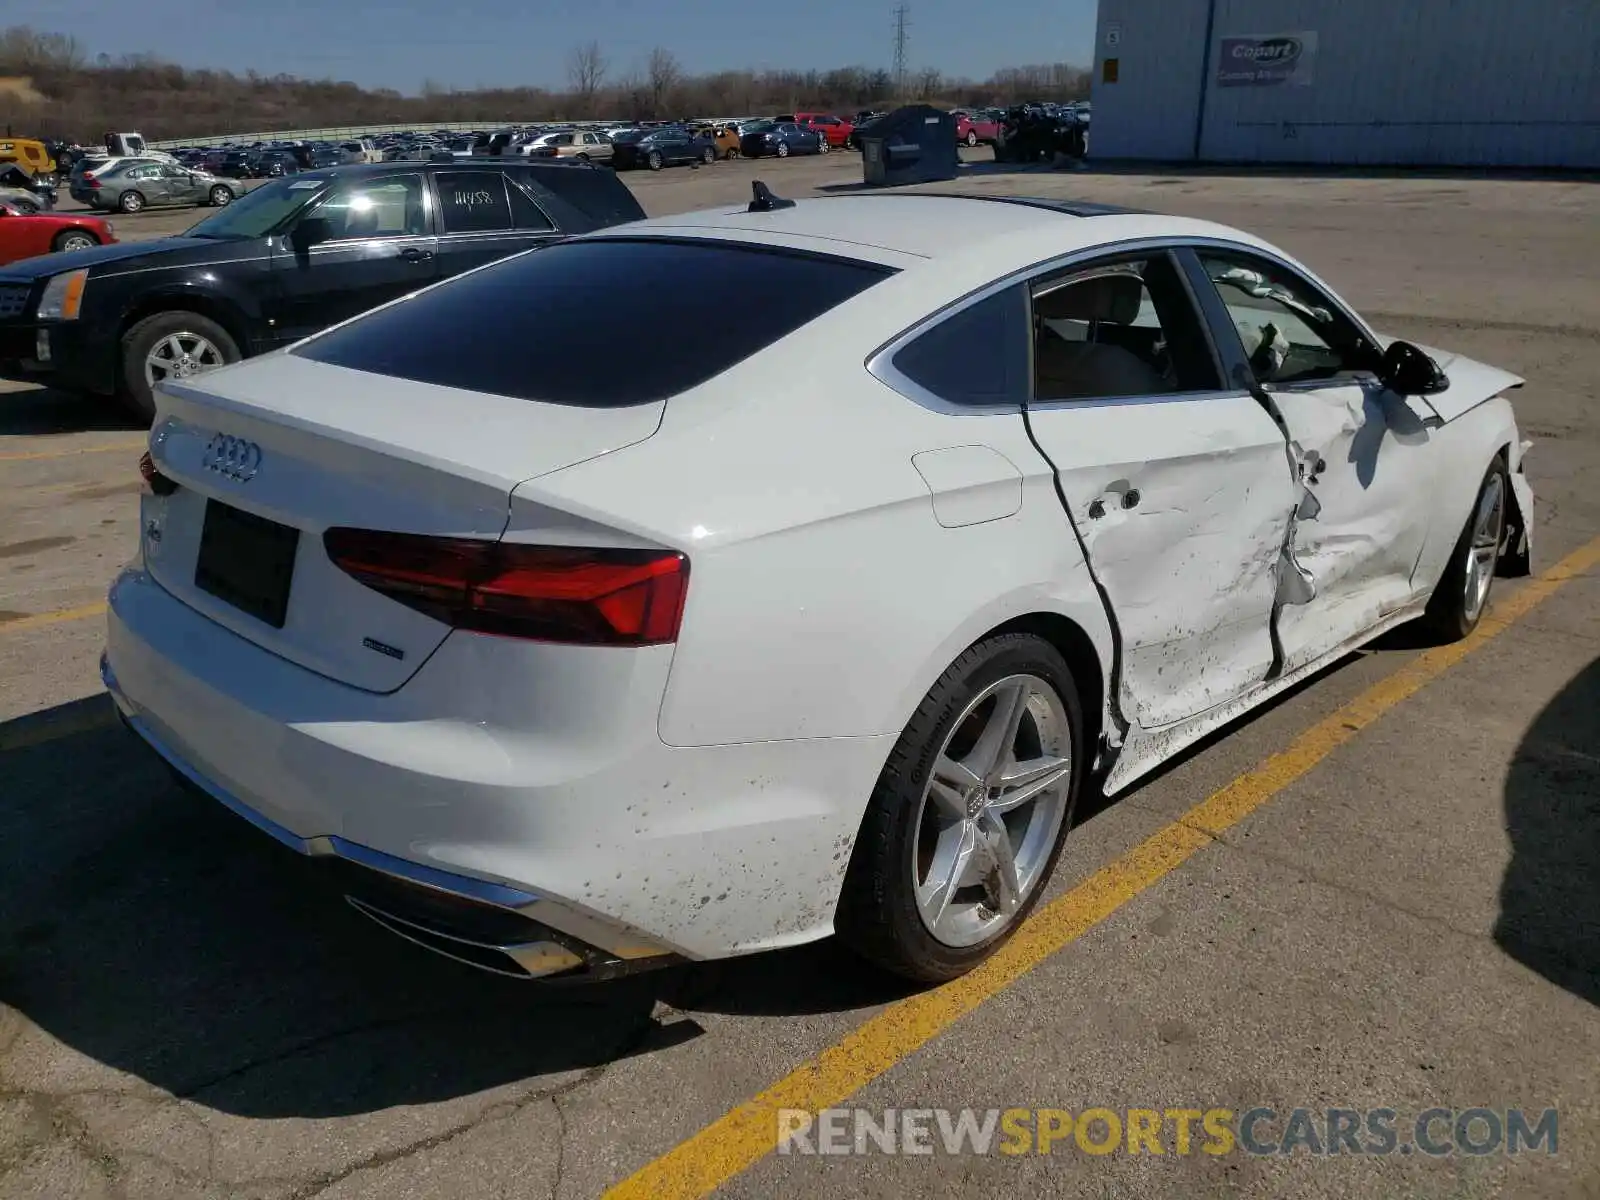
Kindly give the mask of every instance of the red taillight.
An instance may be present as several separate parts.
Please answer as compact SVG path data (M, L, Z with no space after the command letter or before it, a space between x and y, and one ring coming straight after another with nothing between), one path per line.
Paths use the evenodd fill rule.
M146 451L139 460L139 468L142 479L156 496L169 496L177 490L176 482L160 473L155 466L151 455Z
M324 546L332 562L364 585L458 629L510 637L578 644L636 646L671 643L677 638L687 586L688 559L679 552L539 546L334 527L324 534Z
M101 181L91 175L86 175L84 179L85 185L91 189L98 189L102 186Z

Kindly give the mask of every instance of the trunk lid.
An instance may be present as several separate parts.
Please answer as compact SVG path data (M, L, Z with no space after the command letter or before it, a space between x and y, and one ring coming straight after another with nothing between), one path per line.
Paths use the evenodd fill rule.
M603 410L535 402L380 376L279 353L163 388L150 449L156 469L180 486L170 497L145 496L142 522L147 568L164 589L254 644L328 677L367 691L390 692L404 684L450 632L449 626L361 585L329 560L321 540L326 528L341 526L439 536L496 539L505 531L512 491L523 481L647 439L658 429L665 402ZM282 576L287 575L287 605L275 612L269 594L281 601ZM207 511L220 504L247 516Z

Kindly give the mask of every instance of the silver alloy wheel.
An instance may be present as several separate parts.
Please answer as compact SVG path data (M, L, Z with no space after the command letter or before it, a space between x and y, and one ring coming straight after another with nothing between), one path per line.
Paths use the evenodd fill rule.
M211 191L210 196L211 204L215 207L224 207L231 203L233 196L231 189L223 186L216 186Z
M180 331L169 335L157 343L146 356L144 370L146 382L153 389L164 380L187 378L203 371L224 365L226 361L216 346L199 334Z
M134 213L140 211L144 206L144 199L140 193L136 192L124 193L119 205L125 212Z
M1016 674L989 685L961 713L935 759L917 817L911 879L920 916L933 938L950 947L966 947L988 940L1008 927L1041 880L1066 816L1074 752L1066 706L1052 684L1032 674Z
M787 157L789 154L789 149L786 142L779 142L776 149L776 154L780 157Z
M1476 622L1486 604L1496 569L1505 525L1505 483L1503 474L1497 470L1490 475L1480 496L1466 550L1463 615L1469 625Z
M86 234L77 233L68 235L62 238L58 248L60 252L72 252L91 248L99 244L94 238Z

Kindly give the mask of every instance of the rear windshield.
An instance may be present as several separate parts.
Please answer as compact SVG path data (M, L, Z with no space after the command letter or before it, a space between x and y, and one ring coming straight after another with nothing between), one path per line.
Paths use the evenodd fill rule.
M563 243L504 261L383 309L315 338L292 352L298 356L366 372L516 398L586 407L621 407L660 400L693 388L796 330L894 272L874 264L710 241L596 239Z

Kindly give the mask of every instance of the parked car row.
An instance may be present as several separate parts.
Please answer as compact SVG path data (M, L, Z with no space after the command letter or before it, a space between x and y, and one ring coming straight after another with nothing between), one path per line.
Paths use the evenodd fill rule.
M280 347L419 288L511 254L544 246L563 237L644 217L636 198L614 174L591 164L511 158L355 165L307 172L262 184L175 238L87 247L0 267L0 377L115 397L145 419L154 412L154 388L163 383ZM128 159L133 164L100 185L103 193L168 183L143 177L147 169L185 171ZM101 242L112 242L108 224L90 219L83 224ZM46 218L4 217L1 226Z

